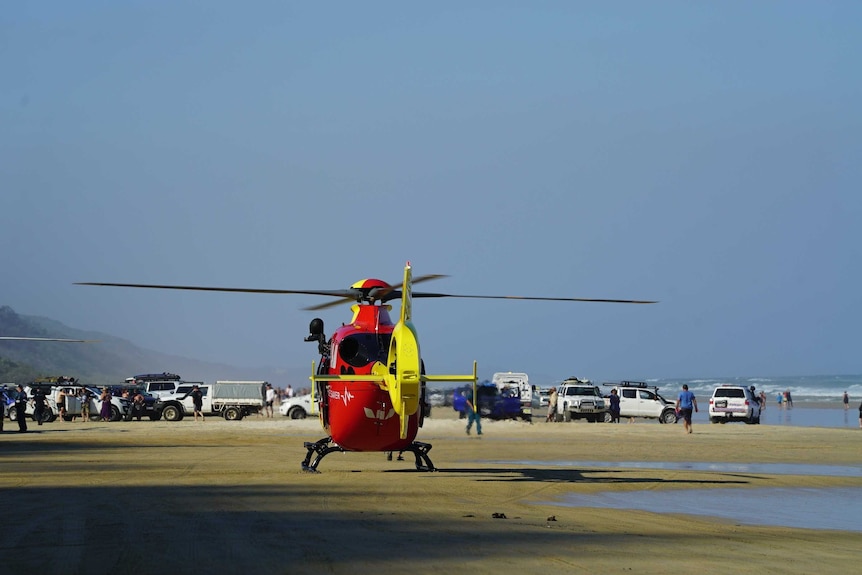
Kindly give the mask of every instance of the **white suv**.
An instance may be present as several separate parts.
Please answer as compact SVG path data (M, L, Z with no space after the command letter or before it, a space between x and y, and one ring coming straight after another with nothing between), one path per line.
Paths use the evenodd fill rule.
M743 421L749 424L760 424L761 407L759 400L752 390L743 386L724 384L715 389L709 401L709 418L711 423L725 423L729 421Z

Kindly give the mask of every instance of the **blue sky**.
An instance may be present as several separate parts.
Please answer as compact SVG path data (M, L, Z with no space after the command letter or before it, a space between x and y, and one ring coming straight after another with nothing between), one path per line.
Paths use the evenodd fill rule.
M426 363L432 372L465 373L476 359L483 378L496 371L528 371L539 384L575 375L597 379L862 373L859 345L862 232L861 5L857 2L331 2L79 2L13 3L0 16L0 233L0 305L123 337L145 348L242 366L306 367L314 358L314 346L303 342L315 297L169 292L74 286L73 281L104 281L295 289L340 289L369 276L397 283L408 259L417 275L440 272L451 277L421 287L446 293L656 299L654 306L467 300L418 300L413 311ZM321 312L330 332L350 315L347 308Z

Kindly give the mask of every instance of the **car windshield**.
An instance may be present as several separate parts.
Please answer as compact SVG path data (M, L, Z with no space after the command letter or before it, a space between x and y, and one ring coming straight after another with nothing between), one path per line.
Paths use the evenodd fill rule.
M743 389L737 388L720 388L715 390L714 397L720 397L741 398L745 397L745 393Z
M569 387L566 391L566 395L598 395L597 389L593 387Z

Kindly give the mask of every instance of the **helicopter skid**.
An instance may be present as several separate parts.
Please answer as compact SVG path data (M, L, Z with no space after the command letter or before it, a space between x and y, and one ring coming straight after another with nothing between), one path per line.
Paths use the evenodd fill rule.
M315 442L305 442L304 446L308 451L305 459L302 463L302 470L314 473L319 473L317 468L321 460L330 453L335 452L346 452L343 448L332 443L332 437L326 437ZM416 469L419 471L437 471L427 454L433 446L431 444L415 441L402 450L401 453L409 451L414 454ZM391 451L388 457L391 461ZM400 453L398 459L402 460Z

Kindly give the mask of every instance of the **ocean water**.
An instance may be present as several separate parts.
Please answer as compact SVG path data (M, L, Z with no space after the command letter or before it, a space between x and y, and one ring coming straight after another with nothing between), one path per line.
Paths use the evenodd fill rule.
M743 377L674 379L651 379L648 383L659 387L659 393L668 399L674 400L685 383L698 399L704 402L709 398L716 387L723 384L742 385L746 387L754 386L757 392L762 391L766 392L768 406L776 406L778 394L790 390L794 405L828 402L840 405L845 391L849 394L851 409L858 410L862 397L862 375L825 375L821 376Z

